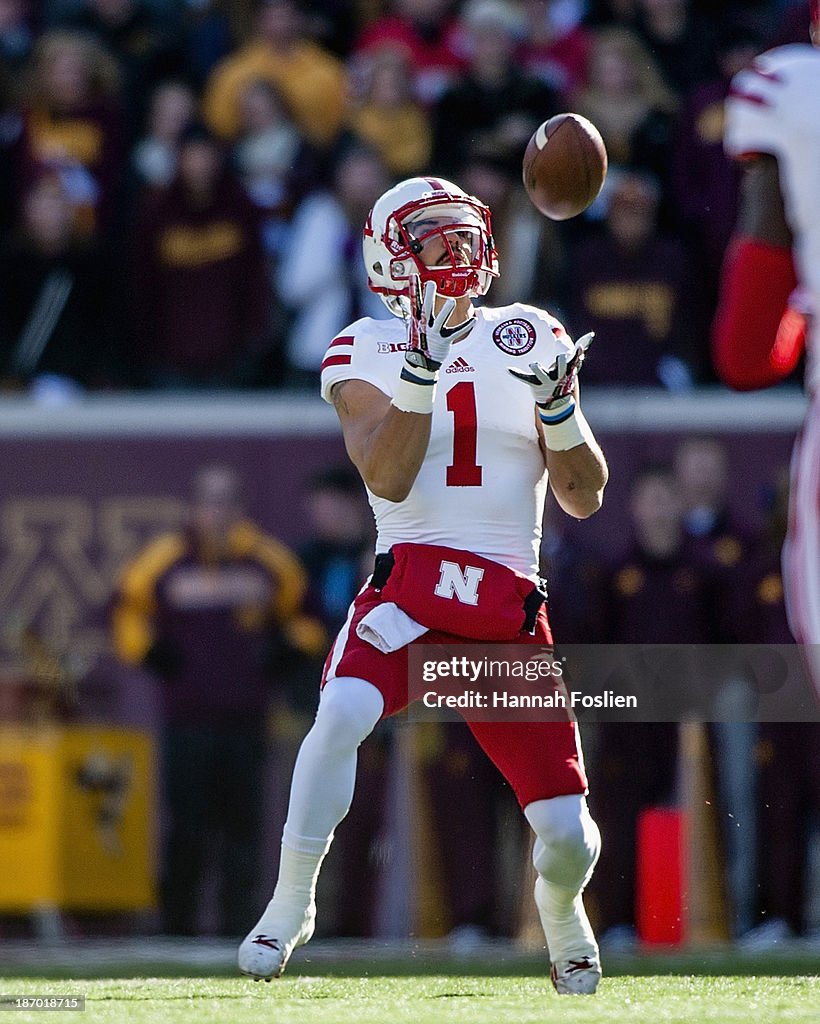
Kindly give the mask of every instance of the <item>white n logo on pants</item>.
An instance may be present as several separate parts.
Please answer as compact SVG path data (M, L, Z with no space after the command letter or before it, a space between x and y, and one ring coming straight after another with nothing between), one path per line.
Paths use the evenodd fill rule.
M462 571L458 563L443 560L440 566L440 577L434 591L435 595L448 599L456 598L459 602L476 606L478 602L478 586L484 574L484 568L468 566Z

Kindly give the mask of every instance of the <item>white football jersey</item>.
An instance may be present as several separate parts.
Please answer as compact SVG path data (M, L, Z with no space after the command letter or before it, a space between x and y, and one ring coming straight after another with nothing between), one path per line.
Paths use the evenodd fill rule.
M570 351L571 343L560 323L543 310L520 304L497 308L477 308L475 325L466 339L454 344L439 373L427 455L407 499L396 504L368 492L377 527L377 552L387 551L393 543L410 542L445 545L470 550L529 575L537 574L547 476L537 433L532 389L506 372L512 365L526 372L531 361L550 366L561 352ZM357 321L333 340L325 356L321 377L322 397L331 402L330 389L338 382L354 378L368 382L392 398L400 375L407 346L405 325L401 320L377 321L367 318Z
M795 239L795 259L798 276L814 314L808 344L807 383L811 391L820 387L820 254L820 51L810 45L797 44L774 49L755 59L751 66L734 77L726 107L725 149L736 158L763 152L777 157L786 215Z

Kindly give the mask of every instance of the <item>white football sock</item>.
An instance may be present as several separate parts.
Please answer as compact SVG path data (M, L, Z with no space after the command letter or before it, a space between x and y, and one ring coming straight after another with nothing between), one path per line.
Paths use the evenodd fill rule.
M589 813L584 796L568 795L531 803L524 812L537 837L533 852L533 862L538 873L535 888L535 898L552 963L586 956L597 957L598 947L582 902L582 893L592 873L600 851L600 833Z
M280 861L279 872L272 902L276 901L280 905L289 904L303 909L313 904L320 867L332 841L332 836L323 840L293 834L286 826L284 830L280 851Z

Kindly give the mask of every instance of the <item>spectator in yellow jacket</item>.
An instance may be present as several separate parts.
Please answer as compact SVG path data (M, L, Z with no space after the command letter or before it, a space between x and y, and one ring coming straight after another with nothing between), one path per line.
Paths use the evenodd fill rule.
M294 554L243 516L239 477L227 466L210 466L196 473L188 529L152 540L122 572L112 609L115 651L123 662L147 666L160 680L163 712L162 775L168 826L161 868L160 893L163 929L167 934L197 934L206 867L214 848L219 852L219 932L227 936L241 934L256 902L268 756L267 719L272 702L286 693L288 672L285 655L295 651L323 655L326 641L321 626L301 614L307 574ZM215 833L222 842L215 848L208 840Z
M396 49L387 48L360 58L358 69L354 71L354 94L348 114L349 126L357 137L378 152L390 173L397 177L422 173L429 162L432 148L432 130L427 112L415 98L412 70L402 52Z
M270 82L280 90L292 112L297 125L310 143L325 148L336 140L344 118L345 96L345 79L343 65L338 59L306 36L302 16L294 0L262 0L256 18L255 31L248 44L216 66L207 83L204 100L205 116L212 129L225 140L234 140L240 129L240 100L251 81L262 79Z

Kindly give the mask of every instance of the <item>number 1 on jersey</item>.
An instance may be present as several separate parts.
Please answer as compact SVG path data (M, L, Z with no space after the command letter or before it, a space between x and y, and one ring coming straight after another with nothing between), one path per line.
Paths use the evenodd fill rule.
M482 486L482 467L476 464L477 442L477 413L474 382L470 381L461 381L447 392L446 401L448 411L452 413L454 418L453 449L453 460L446 470L446 486Z

